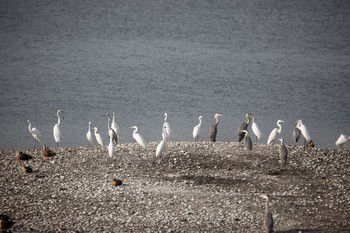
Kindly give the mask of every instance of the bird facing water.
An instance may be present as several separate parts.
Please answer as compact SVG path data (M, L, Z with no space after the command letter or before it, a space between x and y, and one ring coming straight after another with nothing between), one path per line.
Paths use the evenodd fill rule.
M285 167L287 163L288 151L284 143L284 138L279 139L280 143L281 142L279 150L279 154L281 161L282 168L283 167Z
M215 121L211 126L209 130L209 137L211 142L215 142L216 140L217 133L217 129L219 122L219 117L223 117L222 116L220 113L216 113L214 116Z
M89 145L93 145L93 139L91 131L91 122L87 123L89 124L88 129L88 131L86 135L87 139L89 143Z
M344 145L350 138L350 137L347 136L343 134L341 134L338 138L336 142L334 143L342 149L340 150L344 150Z
M104 146L103 141L101 136L98 132L97 133L98 129L97 127L94 127L94 134L97 142L100 146Z
M169 123L167 121L168 114L166 113L164 113L164 121L162 129L162 134L164 129L166 131L164 131L165 133L166 139L167 141L170 137L171 133L171 129Z
M256 142L261 138L262 134L258 125L255 121L255 119L256 118L252 117L252 130L256 137Z
M252 141L248 134L248 131L247 130L243 130L241 131L245 134L243 140L244 138L244 146L246 150L247 150L249 155L251 155L252 149Z

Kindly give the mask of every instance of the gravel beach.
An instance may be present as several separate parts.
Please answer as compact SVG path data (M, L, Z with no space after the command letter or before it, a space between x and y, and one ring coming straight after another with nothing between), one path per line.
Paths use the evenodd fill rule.
M289 153L287 167L281 168L278 152L279 144L272 148L259 144L254 144L251 156L236 142L219 142L213 143L203 142L167 142L165 150L159 159L155 157L157 143L153 142L148 143L148 148L144 149L133 143L116 145L113 159L108 157L107 148L95 147L51 148L56 154L49 157L43 157L41 149L20 151L31 156L29 160L22 161L16 160L19 150L1 150L0 183L1 213L3 231L8 232L264 232L265 200L259 196L263 193L270 195L269 209L273 215L275 223L274 232L350 232L350 151L321 148L304 149L303 147L287 145ZM112 186L113 179L122 180L122 185Z

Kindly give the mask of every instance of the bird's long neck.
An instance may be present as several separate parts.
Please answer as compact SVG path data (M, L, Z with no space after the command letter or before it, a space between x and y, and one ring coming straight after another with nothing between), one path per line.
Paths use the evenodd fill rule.
M110 130L111 129L110 126L110 116L108 116L108 129Z
M167 121L167 114L165 114L164 122L165 121Z
M201 118L199 118L199 124L198 125L200 126L202 122Z
M247 124L249 125L250 124L250 120L249 116L245 117L247 118Z
M29 123L28 128L31 133L31 123Z
M280 135L281 131L282 128L280 123L277 123L277 124L279 128L277 131Z
M216 115L215 120L216 120L215 124L217 125L219 123L219 119Z
M268 210L269 200L267 197L265 204L265 210L267 214L268 212Z
M91 124L89 122L89 131L91 131Z
M113 123L115 123L115 115L113 113L112 122Z

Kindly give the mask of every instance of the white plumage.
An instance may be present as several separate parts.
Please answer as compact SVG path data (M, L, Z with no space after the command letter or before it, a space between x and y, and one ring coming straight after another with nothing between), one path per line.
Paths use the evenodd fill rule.
M28 129L29 131L32 135L35 141L35 146L36 148L36 144L37 140L39 142L41 142L41 135L40 131L36 128L35 127L31 128L31 124L30 120L27 120L28 124Z
M91 146L92 144L93 146L93 139L91 131L91 122L89 122L89 124L88 131L86 135L87 139Z
M267 141L267 145L269 146L273 144L275 142L277 134L280 134L282 129L280 122L281 123L285 121L281 120L278 120L277 122L277 126L280 128L274 128L271 132Z
M262 134L258 125L255 121L254 117L252 117L252 130L255 135L257 139L260 139L262 135Z
M162 128L162 133L164 129L165 131L164 130L166 138L167 141L170 137L171 133L171 129L169 123L167 121L167 115L168 117L167 113L164 113L165 118L164 119L163 127Z
M133 137L139 145L143 147L144 148L146 148L147 147L145 142L142 136L138 133L138 129L137 126L133 126L129 128L133 128L134 129L133 133Z
M58 147L58 143L60 143L61 139L60 123L61 121L61 113L62 115L62 121L64 118L63 114L64 112L60 110L58 110L57 113L58 122L54 125L53 129L53 133L56 144Z
M94 127L94 132L96 140L100 146L103 146L104 145L103 142L101 135L97 132L98 130L98 128L96 127Z
M200 132L201 128L202 120L203 116L199 116L199 124L194 127L193 130L192 134L194 139L197 141L198 140L198 136Z

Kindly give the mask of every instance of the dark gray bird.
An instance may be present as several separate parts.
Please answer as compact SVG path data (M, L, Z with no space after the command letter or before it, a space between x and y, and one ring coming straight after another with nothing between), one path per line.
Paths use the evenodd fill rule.
M265 208L265 216L264 220L265 230L266 233L272 233L273 231L273 227L274 223L273 222L273 218L272 213L268 211L269 197L269 195L265 194L261 194L261 198L262 197L266 199Z
M111 116L110 114L106 114L108 118L108 136L111 137L112 137L112 141L116 146L117 144L118 136L115 131L111 128L110 123Z
M293 130L293 139L294 143L297 143L300 138L301 132L297 127L297 124L296 124L294 129Z
M280 146L279 150L279 154L281 161L282 168L283 167L285 167L287 163L288 152L286 147L284 143L284 138L280 138L282 139L279 139L281 143Z
M216 140L217 130L217 126L219 123L219 117L223 116L222 115L218 113L217 113L214 115L215 121L211 126L209 130L209 135L210 141L215 142Z
M241 142L243 140L245 133L241 131L243 130L247 130L248 127L250 123L250 119L252 115L251 113L247 113L246 116L247 122L242 123L238 129L237 130L238 142Z
M247 150L249 155L251 155L252 149L252 141L250 137L248 135L248 131L246 130L242 130L242 133L243 131L245 135L244 136L244 146L246 150Z

